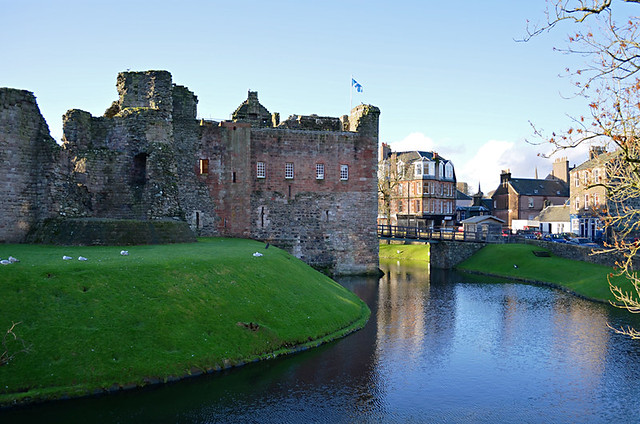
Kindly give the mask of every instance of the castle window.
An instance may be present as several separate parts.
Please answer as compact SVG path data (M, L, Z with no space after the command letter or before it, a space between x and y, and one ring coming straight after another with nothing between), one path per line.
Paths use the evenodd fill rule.
M294 177L294 164L289 162L288 161L285 165L285 178L288 179L293 179Z
M266 170L265 163L263 162L257 162L256 166L257 178L266 178Z
M134 156L133 161L133 168L131 177L132 184L140 186L146 184L146 176L147 154L145 153L141 153Z
M200 174L208 174L209 168L209 160L207 159L200 159L199 162L199 168Z
M316 179L319 180L323 180L325 176L325 171L324 164L318 163L316 165Z
M233 171L232 174L232 182L235 183L237 182L237 175L235 171Z
M343 164L341 165L340 166L340 179L344 181L344 180L348 180L349 176L349 166L344 164Z

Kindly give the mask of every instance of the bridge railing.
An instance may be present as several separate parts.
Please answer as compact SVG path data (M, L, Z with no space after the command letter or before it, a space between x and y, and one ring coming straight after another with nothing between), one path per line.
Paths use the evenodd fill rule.
M443 241L448 240L475 242L489 242L487 234L483 232L457 231L451 228L423 228L378 224L378 238L402 239Z

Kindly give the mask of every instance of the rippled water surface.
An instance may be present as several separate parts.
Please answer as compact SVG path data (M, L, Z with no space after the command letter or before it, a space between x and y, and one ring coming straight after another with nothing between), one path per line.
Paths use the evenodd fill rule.
M612 333L606 323L640 326L633 316L606 305L592 303L549 288L476 279L465 275L429 270L425 267L394 264L381 265L386 274L382 279L346 278L338 280L368 303L373 313L367 327L349 337L297 355L164 386L103 397L53 403L0 413L0 422L78 422L275 423L322 422L335 423L422 422L533 422L574 423L640 420L640 343Z

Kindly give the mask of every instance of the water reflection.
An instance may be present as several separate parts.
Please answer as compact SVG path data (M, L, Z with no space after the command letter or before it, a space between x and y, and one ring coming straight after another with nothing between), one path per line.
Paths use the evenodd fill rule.
M500 282L434 270L420 264L381 263L385 276L381 279L352 277L339 280L368 303L373 313L366 328L344 339L301 354L170 385L106 397L48 404L19 410L0 412L0 422L61 422L182 422L186 423L251 422L365 422L573 422L634 421L640 400L640 343L615 334L606 325L640 325L634 317L606 305L591 303L548 288Z

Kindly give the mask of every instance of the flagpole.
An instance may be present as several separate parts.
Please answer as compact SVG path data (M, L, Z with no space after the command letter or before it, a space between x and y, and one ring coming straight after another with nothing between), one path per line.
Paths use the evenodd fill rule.
M349 114L351 113L352 107L352 96L353 80L353 76L351 73L350 90L350 103Z

